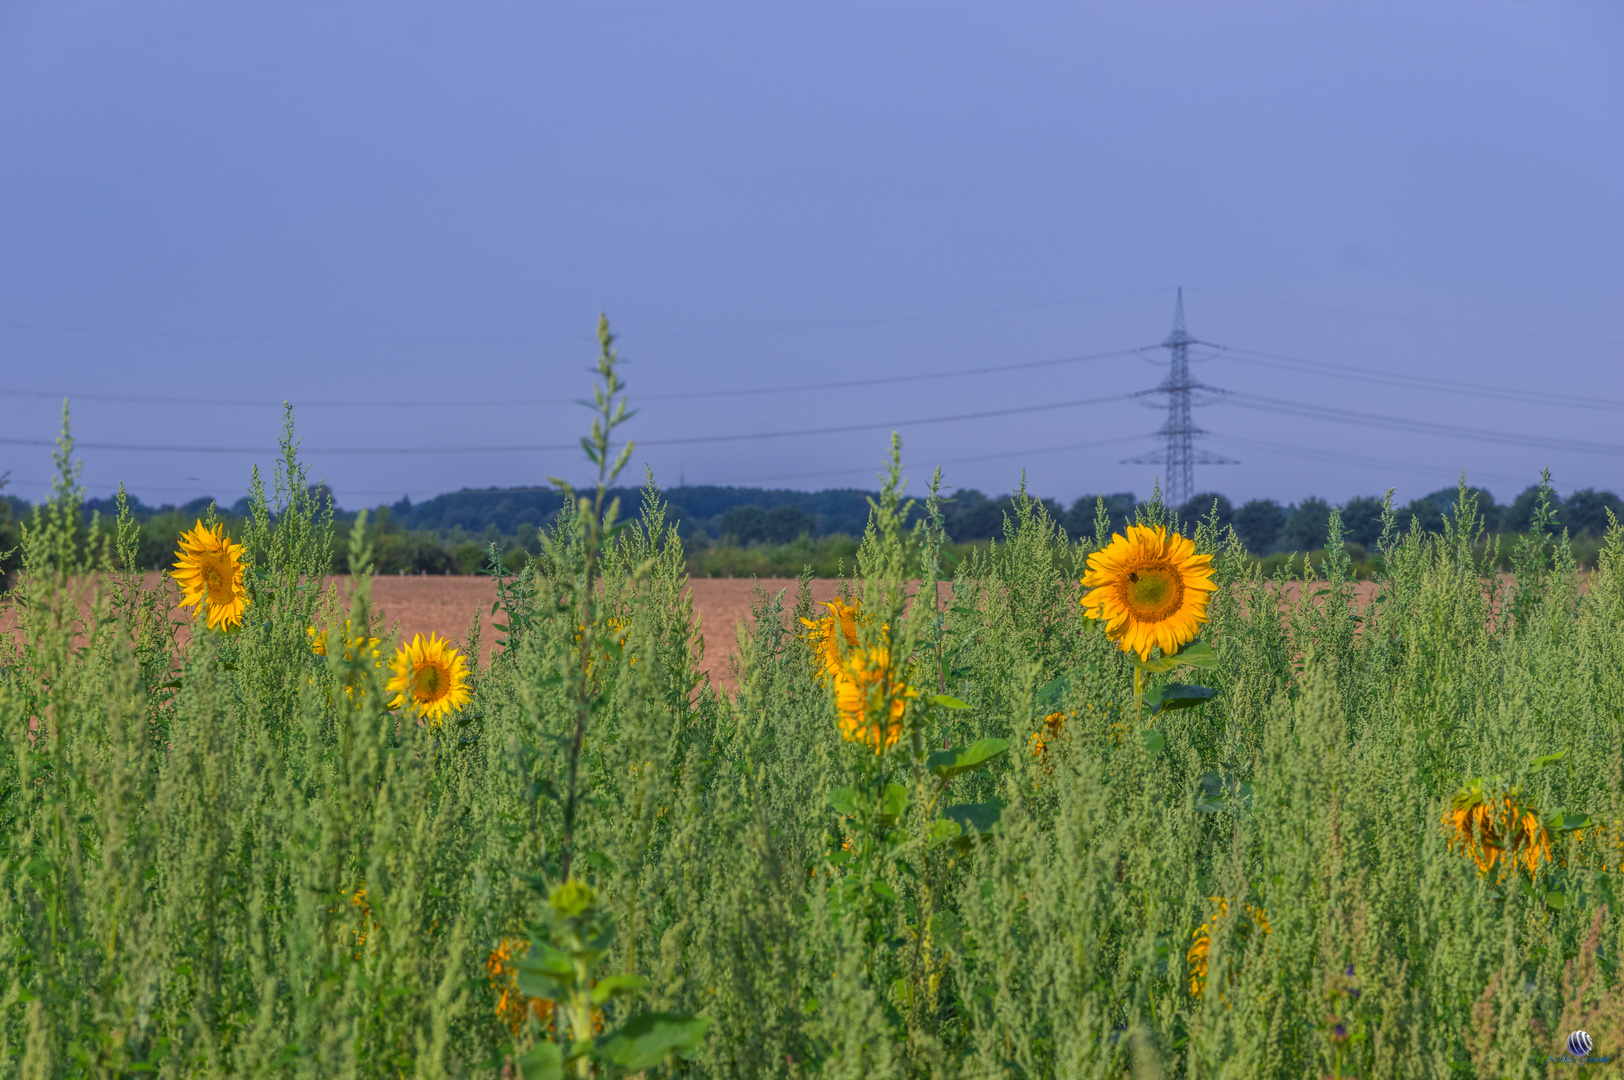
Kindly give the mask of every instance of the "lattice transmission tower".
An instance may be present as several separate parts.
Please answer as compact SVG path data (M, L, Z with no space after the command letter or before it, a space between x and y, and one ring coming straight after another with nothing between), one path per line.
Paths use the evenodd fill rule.
M1167 394L1167 418L1158 434L1165 438L1165 450L1123 459L1123 464L1166 464L1164 500L1174 508L1182 505L1195 495L1194 465L1239 464L1233 459L1195 448L1195 439L1207 433L1193 422L1192 407L1205 402L1195 400L1195 395L1202 392L1218 393L1222 391L1199 382L1190 375L1189 346L1199 343L1187 333L1181 287L1177 293L1173 330L1160 346L1170 351L1169 375L1154 389L1144 394Z

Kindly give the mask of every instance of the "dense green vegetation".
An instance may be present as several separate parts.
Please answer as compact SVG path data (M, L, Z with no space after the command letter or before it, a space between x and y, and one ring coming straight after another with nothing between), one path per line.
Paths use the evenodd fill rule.
M739 693L719 697L695 671L701 645L682 589L689 552L652 482L621 512L602 486L566 507L503 590L502 647L474 676L472 704L441 726L388 710L381 671L363 650L312 653L306 628L374 625L364 580L348 611L322 585L336 540L328 505L312 496L290 441L270 486L256 483L241 529L252 601L241 629L174 643L161 597L140 591L141 522L120 513L104 546L86 544L72 465L28 534L16 604L22 632L0 644L0 716L9 755L0 790L0 1074L33 1077L413 1077L628 1074L734 1077L1494 1077L1543 1075L1568 1030L1585 1028L1601 1054L1624 1054L1624 527L1610 520L1586 589L1545 491L1508 583L1490 576L1477 500L1463 489L1438 534L1382 512L1375 601L1356 609L1341 515L1330 513L1315 587L1291 602L1214 514L1193 530L1219 581L1199 658L1152 662L1143 706L1133 696L1135 665L1081 612L1078 577L1113 525L1102 501L1094 529L1071 536L1040 501L1017 497L999 540L959 562L946 605L906 605L908 582L936 580L949 538L935 493L909 511L895 458L853 559L854 630L896 680L867 715L899 717L906 735L884 753L843 739L817 646L793 620L817 616L805 586L787 602L761 591L738 643ZM1442 820L1472 777L1480 790L1506 791L1551 834L1546 858L1484 871L1452 846ZM365 568L376 535L361 523L345 539L346 562ZM87 618L73 592L98 567L112 573ZM1159 527L1172 517L1153 497L1134 516ZM605 484L610 477L608 424L595 452Z

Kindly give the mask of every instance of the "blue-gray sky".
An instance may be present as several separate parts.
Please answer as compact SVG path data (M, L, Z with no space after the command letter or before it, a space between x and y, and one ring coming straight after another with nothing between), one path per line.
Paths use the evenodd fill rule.
M271 448L287 398L314 467L348 507L460 488L585 477L578 452L340 455L334 449L570 444L588 419L578 406L537 403L585 393L599 310L620 330L644 460L662 482L871 487L890 423L978 412L982 419L900 426L914 491L939 461L949 485L1007 491L1025 467L1032 490L1068 500L1097 490L1148 493L1156 468L1117 461L1153 448L1160 414L1133 401L1041 408L1154 386L1160 342L1183 284L1191 334L1224 347L1195 369L1206 382L1253 396L1200 409L1209 448L1243 463L1197 470L1197 486L1237 498L1424 494L1466 474L1506 500L1549 465L1559 488L1624 487L1624 7L1601 0L991 4L94 3L10 0L0 18L0 439L53 439L63 393L83 443ZM84 449L84 480L94 495L125 483L149 503L242 495L254 454ZM872 386L718 398L661 396L941 373L1117 352L1113 357ZM15 495L38 499L51 472L48 448L0 443ZM1377 428L1324 415L1259 410L1257 397L1468 430L1467 434ZM669 440L865 425L861 431L682 445ZM1415 379L1511 390L1495 398Z

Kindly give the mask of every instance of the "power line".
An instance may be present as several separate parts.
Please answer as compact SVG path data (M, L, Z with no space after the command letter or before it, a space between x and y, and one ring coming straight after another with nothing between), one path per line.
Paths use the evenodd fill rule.
M378 336L283 335L106 328L2 320L0 328L100 336L192 340L340 344L439 344L569 342L593 342L596 338L585 334L555 335L447 336L412 337ZM636 339L664 339L776 333L885 325L1051 308L1168 292L1166 286L1033 303L961 309L954 311L771 326L747 326L688 331L633 331L616 335Z
M1233 391L1226 394L1226 400L1245 408L1357 425L1426 434L1432 434L1512 445L1519 445L1565 452L1624 455L1624 446L1575 440L1555 439L1393 417L1353 410L1307 404Z
M1053 446L970 456L931 462L930 469L942 465L969 463L1058 452L1065 452L1116 444L1137 440L1146 436L1134 435ZM848 469L828 470L816 472L736 479L720 482L719 486L725 486L750 483L764 483L824 476L850 475L871 470L873 465Z
M716 443L838 434L939 424L1081 407L1128 400L1134 394L1116 394L1105 396L907 420L844 425L776 432L633 440L639 445L648 447ZM450 454L543 452L579 449L579 442L554 444L468 447L322 448L302 450L307 455L443 455ZM164 445L98 443L75 440L76 448L141 452L186 453L236 453L257 454L271 452L269 447L207 447ZM55 440L0 437L0 444L54 448Z
M1430 467L1413 461L1404 462L1375 458L1360 454L1349 454L1317 448L1284 444L1216 433L1210 436L1218 441L1281 456L1296 458L1305 457L1340 464L1375 466L1431 476L1459 471L1446 467ZM1478 471L1476 477L1519 484L1527 479L1500 473Z
M1408 389L1419 389L1504 400L1609 411L1624 410L1624 400L1526 390L1387 372L1355 366L1301 358L1232 346L1224 347L1226 356L1242 363L1285 370L1309 369L1307 373L1356 381L1381 383Z
M638 401L684 400L810 392L835 389L851 389L918 381L926 381L1038 368L1108 359L1130 355L1134 350L1121 349L1105 352L936 372L929 372L864 379L753 388L671 392L639 395ZM578 404L579 398L505 398L476 400L358 401L300 402L296 408L368 408L527 407L545 405ZM261 399L209 399L98 394L69 394L40 391L0 390L0 396L28 397L141 404L168 404L203 407L241 406L281 408L284 403Z
M1327 313L1430 326L1446 329L1491 333L1540 339L1561 340L1589 344L1620 345L1624 340L1479 326L1425 318L1389 315L1335 307L1266 298L1203 288L1189 287L1191 291L1219 297Z

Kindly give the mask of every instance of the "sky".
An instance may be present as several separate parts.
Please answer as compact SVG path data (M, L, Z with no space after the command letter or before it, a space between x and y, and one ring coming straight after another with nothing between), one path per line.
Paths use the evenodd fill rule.
M1197 467L1195 485L1235 499L1422 495L1466 477L1506 502L1549 467L1557 489L1624 488L1624 7L1605 0L1362 0L1358 3L500 3L100 3L0 0L0 473L29 501L47 495L65 396L91 496L125 486L149 504L241 496L256 462L268 476L285 401L292 404L304 458L348 509L459 489L588 479L581 451L600 311L616 331L633 409L634 482L648 466L660 483L872 488L892 430L900 431L911 493L940 465L946 487L1005 493L1018 484L1067 502L1100 491L1148 494L1161 466L1121 462L1158 449L1166 401L1148 391L1162 379L1178 287L1203 384L1201 448L1239 463Z

